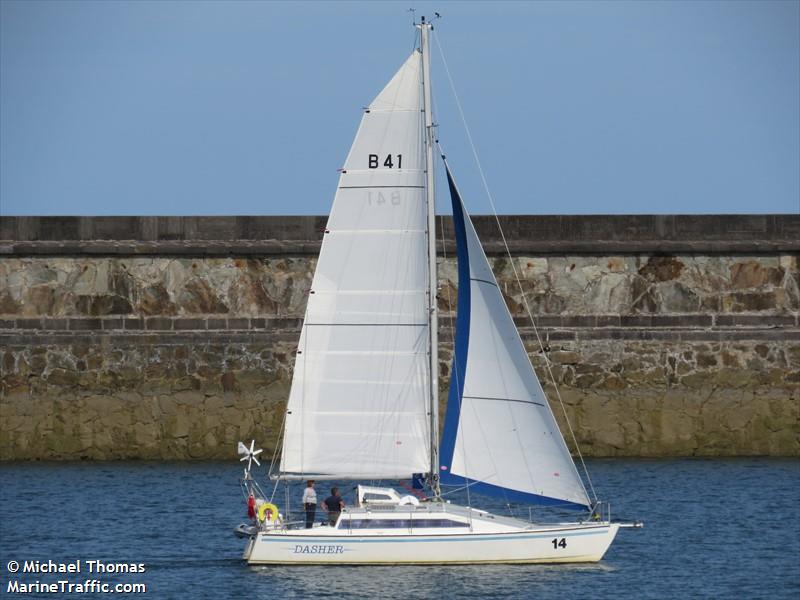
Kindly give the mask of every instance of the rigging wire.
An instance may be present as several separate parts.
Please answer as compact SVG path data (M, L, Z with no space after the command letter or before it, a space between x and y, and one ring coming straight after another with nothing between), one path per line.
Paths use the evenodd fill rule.
M268 471L268 477L272 476L274 466L276 462L278 453L278 449L281 444L284 434L284 428L287 414L287 410L283 410L283 416L279 432L279 436L276 442L275 446Z
M520 291L524 306L532 326L543 357L546 369L553 386L573 442L595 503L597 502L597 496L594 486L568 415L552 370L552 366L549 358L544 350L544 346L520 279L515 262L513 258L500 222L496 207L483 170L478 155L462 106L441 45L439 41L439 34L434 37L453 94L482 183L487 196L501 236L502 241Z
M412 25L414 25L413 34L412 53L417 50L420 42L421 32L416 26L417 25L414 15L415 9L408 9L412 14Z
M278 453L278 448L282 445L282 441L285 433L284 430L288 408L288 399L287 402L287 409L284 410L279 436L276 442L275 447L268 472L268 478L271 478L274 466L276 462ZM282 478L276 477L271 496L269 501L273 502L279 484Z

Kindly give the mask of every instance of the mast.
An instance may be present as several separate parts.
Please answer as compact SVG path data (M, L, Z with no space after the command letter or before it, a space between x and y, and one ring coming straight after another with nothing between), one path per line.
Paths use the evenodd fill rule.
M435 184L434 169L434 145L435 135L432 112L430 69L429 33L433 26L422 16L419 26L421 32L420 43L422 58L423 107L425 118L426 172L426 200L428 212L428 248L429 270L429 346L430 368L430 482L435 498L440 498L439 473L438 422L438 317L437 294L438 281L436 259Z

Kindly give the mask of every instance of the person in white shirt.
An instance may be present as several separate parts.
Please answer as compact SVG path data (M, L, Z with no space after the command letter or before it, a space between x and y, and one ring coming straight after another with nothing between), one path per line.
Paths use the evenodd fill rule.
M306 528L311 528L315 517L317 502L316 492L314 488L315 482L314 480L308 480L307 485L303 493L302 501L304 505L306 516Z

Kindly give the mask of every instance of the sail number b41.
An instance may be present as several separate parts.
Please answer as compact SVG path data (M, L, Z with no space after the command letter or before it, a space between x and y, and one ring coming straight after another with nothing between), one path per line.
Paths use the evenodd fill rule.
M400 154L394 155L388 154L383 162L381 166L389 168L402 168L402 155ZM370 169L377 169L380 165L380 157L376 154L369 154L369 160L368 164ZM396 158L396 162L392 159Z
M565 538L557 539L559 538L555 538L550 541L553 545L554 549L562 548L566 548L567 544Z

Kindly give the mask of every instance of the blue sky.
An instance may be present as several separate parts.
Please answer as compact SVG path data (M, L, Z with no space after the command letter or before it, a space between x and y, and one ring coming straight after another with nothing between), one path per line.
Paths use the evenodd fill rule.
M199 215L326 214L363 107L371 100L411 51L414 35L408 7L422 14L442 13L436 28L499 212L513 214L718 213L800 213L800 1L646 2L93 2L0 0L0 214L5 215ZM490 211L438 52L434 45L433 72L440 136L470 211L477 214ZM444 192L438 199L441 212L449 212Z

